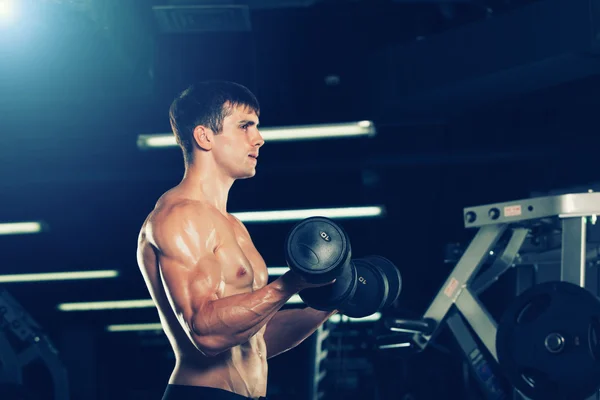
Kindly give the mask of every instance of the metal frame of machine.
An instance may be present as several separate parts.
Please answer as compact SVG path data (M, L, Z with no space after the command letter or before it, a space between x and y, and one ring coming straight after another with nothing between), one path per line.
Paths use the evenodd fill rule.
M50 375L53 386L52 399L57 400L66 400L70 398L67 371L60 358L58 352L50 340L44 333L39 325L20 305L7 291L0 289L0 384L28 385L33 383L25 381L23 373L25 367L34 362L41 360ZM15 340L20 343L18 348L14 346ZM11 336L15 339L10 341Z
M508 398L507 394L490 371L490 367L470 332L474 333L492 358L498 363L496 347L497 322L479 299L479 295L497 281L500 276L514 266L542 262L560 264L560 281L569 282L590 290L597 295L597 282L593 279L586 279L590 260L594 261L599 257L596 246L588 246L588 233L600 211L600 193L577 193L525 199L514 201L469 207L463 210L465 228L479 228L474 237L465 250L425 313L420 327L414 321L404 324L400 319L396 325L392 322L389 327L391 331L412 333L412 345L421 350L425 349L444 326L448 326L458 343L487 398L494 399Z

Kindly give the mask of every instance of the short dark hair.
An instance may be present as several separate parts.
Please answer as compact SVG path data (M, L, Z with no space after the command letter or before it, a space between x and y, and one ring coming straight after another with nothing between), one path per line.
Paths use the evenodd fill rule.
M182 149L186 165L192 161L191 157L193 152L194 143L193 132L198 125L205 125L217 134L222 131L224 118L231 114L235 106L245 106L259 115L260 111L259 102L253 93L243 85L227 81L203 81L191 85L177 96L171 104L169 112L170 123L178 144Z

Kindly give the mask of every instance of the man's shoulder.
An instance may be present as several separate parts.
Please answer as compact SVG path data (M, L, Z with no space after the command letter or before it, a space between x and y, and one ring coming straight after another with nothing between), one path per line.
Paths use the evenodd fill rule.
M204 205L197 202L179 201L168 204L158 205L149 215L142 229L138 243L138 248L152 247L157 254L161 254L166 257L180 258L184 256L196 255L205 250L198 243L210 243L212 220L212 212Z
M175 199L177 200L164 201L160 202L152 212L148 219L149 226L154 229L161 229L164 227L181 227L190 226L210 220L215 217L217 213L215 209L209 205L200 201L185 199Z
M249 235L248 229L247 228L242 221L238 217L231 213L229 213L229 217L233 219L245 232Z
M145 237L152 246L162 252L169 252L179 248L184 243L191 243L205 240L211 234L214 218L214 211L205 204L194 201L187 201L178 201L167 204L158 205L150 214L144 227Z

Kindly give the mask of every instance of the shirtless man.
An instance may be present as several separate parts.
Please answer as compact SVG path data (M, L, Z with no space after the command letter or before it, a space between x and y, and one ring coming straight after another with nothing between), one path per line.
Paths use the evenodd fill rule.
M184 155L185 175L179 184L162 195L142 226L139 236L137 255L139 266L149 291L157 307L161 323L176 356L176 363L162 400L187 399L254 399L266 396L267 384L267 360L295 347L308 337L335 312L324 312L309 308L279 310L291 297L302 289L312 286L290 270L269 284L266 264L255 247L245 226L227 211L228 194L235 180L255 176L258 154L264 142L258 129L259 105L253 94L243 86L229 82L204 82L191 86L175 99L170 108L171 126Z

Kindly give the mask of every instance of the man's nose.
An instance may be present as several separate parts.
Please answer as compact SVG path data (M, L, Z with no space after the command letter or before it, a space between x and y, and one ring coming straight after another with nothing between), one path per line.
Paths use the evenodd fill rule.
M256 138L254 140L254 146L259 148L263 146L264 142L264 140L260 132L257 132Z

